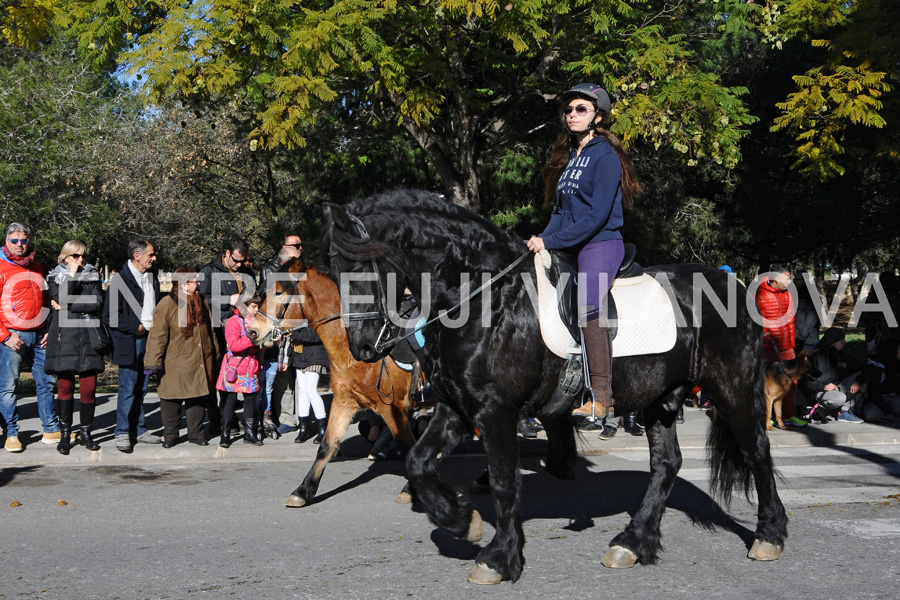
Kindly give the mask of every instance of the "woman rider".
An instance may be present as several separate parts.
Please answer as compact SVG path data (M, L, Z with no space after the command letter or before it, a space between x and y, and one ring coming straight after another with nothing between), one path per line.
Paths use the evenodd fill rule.
M579 277L579 305L584 318L583 341L594 402L581 408L589 414L593 411L598 421L607 415L614 402L611 393L611 369L612 355L610 329L602 305L624 256L624 246L620 230L623 224L623 208L630 208L633 200L641 191L634 168L620 140L607 129L611 104L607 91L595 84L582 82L561 95L560 117L565 131L557 140L543 171L546 202L555 206L550 222L541 234L530 238L528 248L536 253L544 249L557 249L577 254Z

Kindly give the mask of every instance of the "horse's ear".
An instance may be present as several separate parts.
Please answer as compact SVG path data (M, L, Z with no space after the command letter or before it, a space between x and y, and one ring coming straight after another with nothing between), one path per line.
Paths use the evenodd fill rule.
M346 231L353 231L353 225L349 216L344 208L335 204L325 203L323 206L323 212L325 223L331 222L339 229Z

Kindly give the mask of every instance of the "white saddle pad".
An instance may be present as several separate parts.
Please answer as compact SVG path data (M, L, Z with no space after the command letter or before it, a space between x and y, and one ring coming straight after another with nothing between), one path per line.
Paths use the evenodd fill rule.
M611 292L614 298L618 315L617 332L612 344L614 357L662 353L674 347L677 334L674 309L665 290L660 283L645 273L638 277L615 280ZM545 250L535 255L535 270L537 274L537 287L540 324L543 339L548 348L557 355L564 358L571 354L581 352L580 341L574 340L559 314L557 293L547 277L550 261L550 254Z

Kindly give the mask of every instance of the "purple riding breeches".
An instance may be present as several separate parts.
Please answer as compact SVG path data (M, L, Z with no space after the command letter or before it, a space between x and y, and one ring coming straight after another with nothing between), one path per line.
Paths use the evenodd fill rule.
M624 242L620 239L588 242L578 254L578 270L579 274L578 301L579 307L587 322L599 319L602 299L606 296L610 289L616 274L624 258Z

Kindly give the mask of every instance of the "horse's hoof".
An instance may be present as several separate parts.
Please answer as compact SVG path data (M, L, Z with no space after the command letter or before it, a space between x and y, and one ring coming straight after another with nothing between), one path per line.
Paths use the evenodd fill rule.
M484 534L483 521L478 510L473 510L469 528L465 538L469 542L476 543L482 540ZM480 563L476 564L476 570L478 567ZM470 572L470 578L472 575Z
M771 561L779 559L783 551L783 547L763 541L755 539L753 544L747 555L750 559L758 561Z
M412 494L403 490L395 499L395 503L402 504L412 504L413 500Z
M477 563L475 565L467 577L467 581L474 584L483 585L493 585L501 583L502 579L502 575L497 571L489 567L483 563Z
M285 503L285 506L291 508L298 508L303 507L307 504L307 500L295 494L291 494L291 495Z
M619 546L612 546L607 552L601 560L601 564L610 568L629 568L635 566L638 559L637 555L629 549Z

